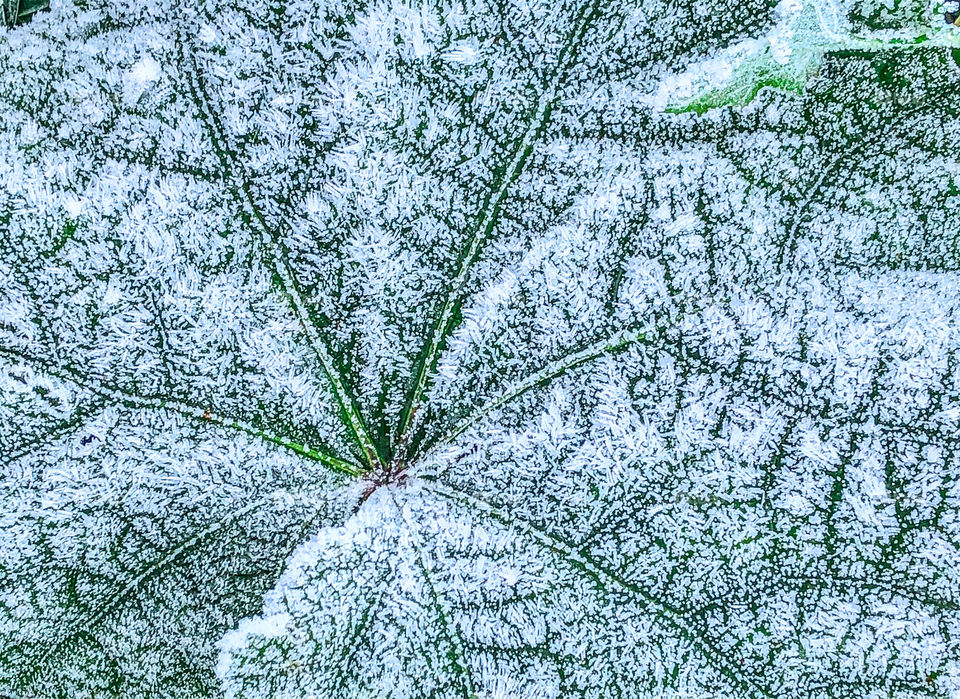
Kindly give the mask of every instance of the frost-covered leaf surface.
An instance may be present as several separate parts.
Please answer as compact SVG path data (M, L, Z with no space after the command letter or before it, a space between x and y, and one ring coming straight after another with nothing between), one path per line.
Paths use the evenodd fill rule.
M960 697L960 362L959 78L950 36L890 42L937 19L909 4L729 2L705 19L689 4L230 0L181 4L73 1L0 35L0 666L0 696L27 697L843 697ZM744 45L777 61L788 36L798 81L743 81ZM689 74L721 65L737 89L678 110L662 108L695 96ZM799 33L783 17L823 19L828 4L846 39Z

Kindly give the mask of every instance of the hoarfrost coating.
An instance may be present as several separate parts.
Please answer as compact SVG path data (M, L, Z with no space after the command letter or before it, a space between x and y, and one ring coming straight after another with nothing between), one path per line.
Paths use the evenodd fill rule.
M960 391L957 36L932 6L851 1L718 3L705 10L686 3L300 0L233 0L192 3L58 1L0 39L0 695L16 697L479 697L959 697Z

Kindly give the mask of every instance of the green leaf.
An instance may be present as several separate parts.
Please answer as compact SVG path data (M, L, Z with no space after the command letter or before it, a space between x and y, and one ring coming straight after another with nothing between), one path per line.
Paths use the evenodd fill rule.
M693 112L701 115L708 110L725 106L743 106L752 102L761 89L770 88L800 92L820 67L824 56L831 53L855 51L885 52L892 51L900 57L907 48L960 47L960 32L956 27L945 25L942 13L932 9L914 17L902 8L898 8L901 21L896 27L880 27L856 11L849 13L851 3L843 0L783 0L777 7L775 27L764 38L742 41L702 64L691 68L674 84L668 112L675 113ZM852 21L855 16L865 21L865 27Z
M0 10L0 18L5 26L15 26L24 22L29 21L33 14L49 7L49 0L5 0Z
M427 3L243 0L194 4L69 0L0 35L0 608L0 695L28 698L495 697L950 697L960 695L960 367L960 100L956 88L956 33L915 3L733 2L711 7L656 3Z

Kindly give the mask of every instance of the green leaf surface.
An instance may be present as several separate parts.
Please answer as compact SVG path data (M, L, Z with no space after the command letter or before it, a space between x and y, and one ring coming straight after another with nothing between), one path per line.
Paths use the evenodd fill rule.
M907 698L960 696L960 198L960 109L955 36L930 9L908 4L746 1L707 8L662 2L452 3L346 0L215 0L193 4L67 0L0 36L0 697L21 699L312 698Z

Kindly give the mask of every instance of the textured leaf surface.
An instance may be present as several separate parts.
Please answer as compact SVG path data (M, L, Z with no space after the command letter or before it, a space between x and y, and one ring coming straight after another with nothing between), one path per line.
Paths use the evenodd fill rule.
M960 462L960 252L957 67L946 37L898 47L791 34L804 63L797 84L749 83L745 98L708 98L701 115L664 111L692 69L737 55L736 46L781 34L784 12L821 17L824 4L729 3L705 21L694 7L664 3L424 3L230 0L187 5L67 2L0 36L0 223L0 693L15 697L677 697L951 697L960 695ZM893 9L832 5L845 32L911 31L931 17L895 3Z

